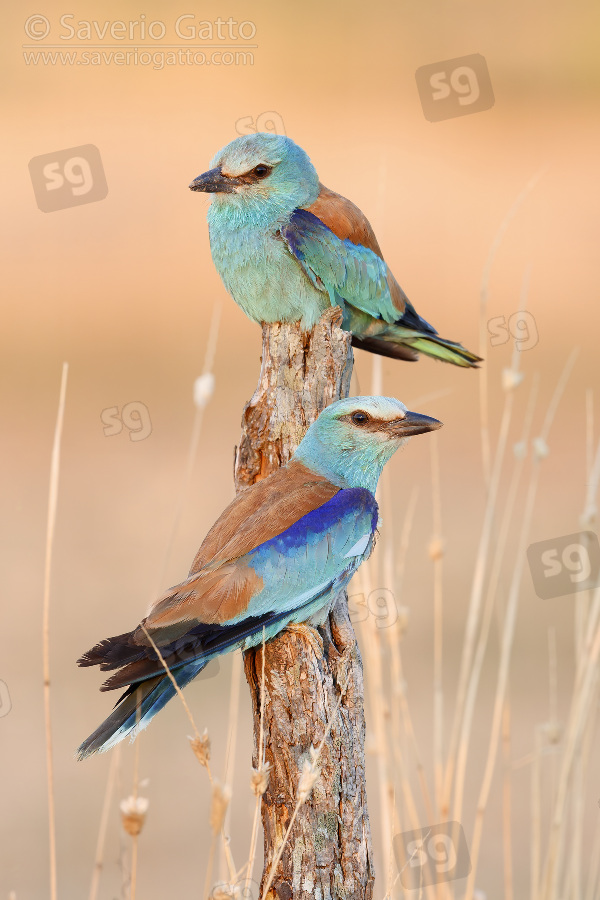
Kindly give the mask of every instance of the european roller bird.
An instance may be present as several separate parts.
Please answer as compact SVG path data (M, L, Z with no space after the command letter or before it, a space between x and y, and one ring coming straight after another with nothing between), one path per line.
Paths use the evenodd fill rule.
M287 627L302 630L324 623L335 600L374 547L379 513L374 494L384 465L407 438L439 428L441 421L409 411L399 400L385 397L355 397L335 402L325 409L310 427L288 464L240 493L213 525L198 550L188 577L157 600L139 626L132 631L101 641L78 660L80 666L99 665L102 671L115 670L100 690L127 688L111 714L78 749L79 759L104 750L144 728L177 692L147 635L151 638L181 689L199 674L212 658L238 648L248 650L275 636Z
M218 152L207 171L189 184L191 190L214 194L208 213L209 234L212 258L228 292L251 320L258 322L300 322L303 329L310 330L329 306L340 306L343 313L342 327L353 334L353 346L381 355L406 360L417 360L419 352L464 367L475 367L480 358L454 342L441 338L433 327L416 312L385 261L371 225L358 206L321 184L307 153L286 136L258 133L235 139Z

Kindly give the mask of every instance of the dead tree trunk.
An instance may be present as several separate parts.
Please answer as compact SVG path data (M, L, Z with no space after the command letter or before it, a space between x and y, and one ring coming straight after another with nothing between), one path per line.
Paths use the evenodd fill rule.
M265 690L264 735L267 762L271 764L270 781L262 803L264 838L264 866L262 889L295 809L299 777L311 746L318 747L332 718L333 722L320 757L321 774L307 802L300 808L268 894L268 900L337 900L370 900L373 894L374 872L365 782L363 677L361 657L348 613L346 594L341 594L322 632L325 654L316 654L309 642L299 634L285 631L265 646ZM302 333L297 325L264 325L262 364L258 387L244 410L240 446L236 449L235 481L238 492L287 462L307 429L324 407L349 393L352 364L351 336L339 327L340 311L329 310L310 333ZM254 720L254 766L258 763L262 658L261 647L245 654L245 670L252 697Z

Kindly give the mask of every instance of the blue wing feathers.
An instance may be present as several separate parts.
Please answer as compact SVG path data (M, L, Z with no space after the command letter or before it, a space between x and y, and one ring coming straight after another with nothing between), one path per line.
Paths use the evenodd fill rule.
M366 489L340 489L329 501L305 515L284 532L260 545L241 559L262 576L264 586L252 599L245 613L223 624L190 622L190 630L172 643L161 647L161 654L180 687L186 685L216 656L238 647L247 648L261 644L264 628L265 640L271 639L289 623L306 621L325 608L345 586L372 546L372 537L377 527L378 509L374 496ZM110 747L135 729L137 712L134 693L138 688L142 691L140 727L144 727L175 693L153 648L136 644L131 633L103 641L81 659L84 665L99 664L104 668L122 666L102 688L106 690L131 685L108 718L79 748L80 758ZM370 537L363 553L347 557L348 552L366 535Z
M281 229L281 234L291 252L300 262L311 279L315 283L315 274L321 280L323 287L331 296L335 295L376 318L380 318L389 323L396 322L400 315L393 303L387 279L388 271L386 263L369 248L355 244L348 238L342 240L315 215L306 210L296 209Z
M260 545L250 556L272 547L286 556L291 550L304 545L313 538L320 539L324 533L333 530L343 522L351 522L364 515L371 515L375 522L374 529L377 521L377 506L374 496L368 491L360 487L350 489L342 489L323 505L306 514L283 533Z

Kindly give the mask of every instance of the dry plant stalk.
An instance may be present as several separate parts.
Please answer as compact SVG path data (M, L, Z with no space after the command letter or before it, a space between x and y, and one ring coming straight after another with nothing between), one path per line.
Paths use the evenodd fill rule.
M265 839L265 864L261 892L265 890L272 863L282 850L265 900L311 900L315 895L370 900L373 893L374 874L365 785L363 685L361 661L344 594L339 598L325 626L321 630L325 646L324 656L318 658L308 641L298 633L285 631L263 647L245 653L245 670L252 697L254 720L254 769L260 767L261 713L263 718L265 761L271 766L268 786L262 798L262 817ZM339 310L329 310L310 333L302 332L298 325L275 324L263 326L263 357L258 387L244 410L240 444L236 451L235 474L236 489L240 491L287 462L310 424L329 403L348 395L352 366L351 336L339 327ZM311 746L317 746L326 735L319 761L320 776L307 801L297 807L298 777ZM260 702L263 657L264 661L264 704ZM282 841L291 823L290 834L282 848ZM339 712L332 719L339 700Z
M241 654L237 652L233 656L231 672L230 697L228 720L228 730L225 761L222 779L223 784L230 786L234 784L239 712L239 704L242 670L242 661ZM228 807L223 827L224 839L221 846L221 852L219 862L219 875L221 880L225 880L227 867L227 851L230 839L231 803Z
M60 466L60 454L68 371L68 362L63 364L58 408L51 461L47 525L43 602L43 679L45 720L49 829L50 885L50 900L57 900L56 835L53 758L52 749L52 731L50 697L50 641L49 637L50 591L52 556L56 515Z
M389 689L392 700L386 738L391 746L376 749L377 754L386 755L384 769L392 759L403 792L404 808L399 810L398 831L448 819L453 797L452 820L463 820L468 753L472 743L472 725L479 682L510 533L515 524L516 506L537 396L538 380L534 378L530 397L527 401L520 440L514 447L513 471L506 494L500 491L500 477L507 448L514 392L522 380L515 352L511 368L502 373L506 399L492 473L492 496L485 513L485 532L475 570L473 595L476 601L476 615L467 634L467 659L457 711L456 734L451 738L441 810L434 812L411 721L403 678L399 642L402 636L392 627L387 628L390 667L393 675ZM531 900L554 900L585 895L586 900L597 897L596 884L600 868L600 829L594 844L587 882L583 880L581 825L583 810L581 785L587 784L595 722L595 698L599 692L598 663L600 656L600 589L594 595L581 600L576 611L576 628L578 667L571 714L559 762L558 788L552 801L554 808L545 867L542 875L540 787L541 755L547 756L551 744L561 743L561 733L556 723L555 702L551 703L550 723L539 729L538 747L531 760L534 764ZM550 402L539 437L533 441L533 462L523 510L519 514L519 534L507 606L502 612L501 654L486 765L477 802L474 832L468 846L472 864L465 900L475 898L482 830L501 736L504 761L504 864L506 897L513 896L513 869L510 830L511 771L508 708L508 677L527 538L533 510L540 465L548 453L547 437L576 357L571 353ZM590 442L588 457L589 483L582 525L588 528L595 509L595 494L600 475L600 445L596 457ZM450 882L417 887L419 897L453 898L462 889ZM367 585L382 574L385 585L396 587L392 565L384 562L384 571L375 577L376 566L371 560L361 568L360 577ZM394 892L402 872L388 880L386 899L402 895ZM408 513L400 546L406 552L412 515ZM441 532L439 507L435 510L436 478L434 477L434 533ZM434 563L441 558L442 545L435 540L429 548ZM418 775L423 796L415 798L411 784L413 773ZM384 495L385 543L388 537L388 511ZM371 655L367 638L367 669L371 675ZM420 820L419 799L425 808L426 818ZM438 679L441 661L436 653ZM386 698L377 703L386 710ZM376 713L371 716L377 733ZM437 728L441 725L438 707Z
M222 789L213 777L209 763L210 757L210 739L206 729L201 736L183 693L159 649L146 628L142 625L143 631L154 650L174 688L183 706L194 732L194 737L188 736L191 748L199 762L206 769L213 791L213 800L216 791L221 791L223 797L228 793L228 787ZM234 879L236 871L229 845L229 841L224 832L224 819L221 825L221 834L226 863L229 869L230 878ZM206 875L205 896L208 896L212 872L212 867L214 859L215 841L215 836L213 836Z
M498 252L501 243L512 221L523 203L547 170L544 166L532 176L517 197L507 212L498 229L491 244L482 276L480 292L480 330L479 355L485 357L487 349L488 331L488 304L491 272L492 266ZM488 369L486 365L482 365L479 373L481 438L484 476L486 487L489 487L491 479L491 447L489 431L488 378Z
M484 819L495 765L501 726L501 720L510 665L522 576L526 557L527 542L531 524L540 471L540 464L547 452L546 443L558 405L576 358L576 354L571 352L551 399L539 438L534 439L534 455L532 472L526 496L517 545L517 550L504 618L500 648L500 657L487 758L478 798L471 848L472 869L467 882L465 898L469 900L473 897Z
M158 588L158 592L162 592L162 586L164 582L170 558L187 499L190 495L190 486L198 451L205 408L212 395L214 388L214 376L212 372L215 356L221 316L221 304L218 300L213 308L202 374L196 380L194 387L194 398L195 412L191 435L185 472L179 493L161 571Z
M111 757L100 821L99 829L96 847L95 861L92 876L89 896L89 900L97 900L101 873L104 866L104 850L106 835L108 827L109 816L112 804L112 799L120 758L121 746L119 745L113 752Z
M252 826L249 855L246 867L246 891L249 891L253 871L258 831L258 825L262 795L266 792L270 776L270 764L265 761L264 746L265 673L265 629L263 625L262 635L261 658L261 674L259 702L260 706L259 738L258 747L258 764L256 768L251 767L251 787L256 799Z
M140 734L135 745L133 781L133 793L120 803L121 818L123 830L131 837L131 851L129 900L135 900L136 895L137 881L138 838L143 828L149 804L149 800L138 796L139 778ZM139 725L141 713L140 692L139 687L137 691L136 729L139 729Z

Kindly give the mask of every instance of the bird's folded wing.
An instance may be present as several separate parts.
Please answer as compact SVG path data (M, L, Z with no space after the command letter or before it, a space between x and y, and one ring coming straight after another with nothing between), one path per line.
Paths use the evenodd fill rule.
M351 201L320 183L320 190L317 199L309 206L305 208L314 215L336 235L341 240L348 239L354 244L363 246L371 250L383 260L383 256L374 232L368 220L362 211Z
M364 553L369 539L376 527L377 506L371 493L362 489L339 489L325 502L321 502L323 487L306 486L305 493L297 489L294 496L280 497L270 510L260 510L261 514L250 517L242 535L234 535L213 558L157 602L144 622L145 627L159 638L160 643L178 636L193 623L218 624L233 624L249 617L259 616L275 608L295 608L308 600L312 591L337 578ZM278 517L281 524L281 506L286 510L286 528L274 528L273 523ZM310 509L302 515L302 505L306 506L306 491L313 499ZM270 512L271 528L264 528L264 514ZM252 544L244 553L236 552L244 545Z
M297 209L280 229L281 235L291 253L295 256L314 285L319 289L329 294L332 305L345 301L375 317L381 318L390 323L397 322L404 310L393 303L388 280L389 272L386 263L375 253L365 246L354 244L349 239L341 240L318 218L307 210Z
M340 590L372 549L378 516L376 500L368 490L359 489L340 489L329 501L298 518L283 532L261 543L242 557L216 565L208 564L165 595L143 623L170 668L174 669L195 659L205 659L248 641L266 629L267 638L275 634L298 613L307 618L328 602L332 592ZM106 683L103 689L112 689L160 674L163 668L140 626L135 632L97 645L80 661L84 666L99 663L103 671L120 668Z
M293 459L288 464L237 495L213 525L201 545L190 569L190 575L198 571L211 562L239 558L269 539L283 532L299 518L330 500L339 490L339 486L333 484L326 478L313 472L301 463Z
M369 314L390 323L397 323L407 308L412 309L408 299L385 262L371 225L358 207L342 196L320 184L320 192L315 202L305 209L297 209L281 230L281 234L291 252L299 261L315 286L328 292L332 301L339 302L340 298Z

